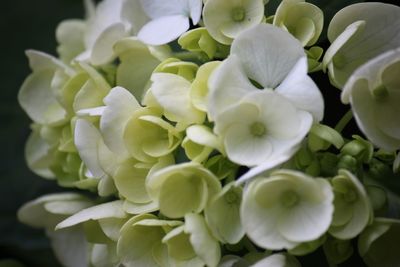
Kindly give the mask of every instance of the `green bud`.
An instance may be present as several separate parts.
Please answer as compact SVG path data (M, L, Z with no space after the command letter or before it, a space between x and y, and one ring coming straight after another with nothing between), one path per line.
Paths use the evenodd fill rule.
M321 173L323 176L333 176L335 175L337 171L337 167L339 159L337 155L334 154L329 152L324 152L326 153L323 153L320 159L320 163Z
M371 202L375 215L379 216L379 214L385 215L384 214L387 208L388 202L388 198L385 189L379 186L374 185L370 185L366 187L367 193Z
M396 157L396 154L393 152L389 152L382 149L380 149L374 153L374 157L375 157L384 162L387 163L392 164Z
M359 167L359 165L357 159L352 156L348 155L342 155L339 159L339 161L337 167L340 169L346 169L353 173L356 173Z
M310 132L308 140L308 145L311 151L316 151L329 149L330 145L334 145L337 149L340 149L343 145L344 141L342 137L337 131L330 127L322 124L314 124L311 129Z
M323 53L323 49L321 47L317 46L314 46L309 49L310 50L305 50L307 56L308 66L308 72L310 73L320 71L322 68L322 64L320 61L320 59Z
M373 144L368 141L360 137L361 136L354 135L353 137L354 139L346 144L342 147L341 152L342 154L349 155L355 158L359 161L364 163L368 163L371 159L373 154Z
M324 244L323 247L324 252L329 263L336 265L344 262L349 258L350 258L354 251L350 240L342 240L331 237L329 237Z
M168 58L162 62L155 68L154 72L161 72L175 74L181 76L187 80L189 81L193 81L196 75L196 74L198 67L195 63L189 62L181 61L178 59L172 58Z
M217 52L218 48L218 42L213 39L208 32L206 28L202 27L195 29L191 30L183 34L178 40L179 45L184 49L193 52L200 52L205 53L209 59L213 59Z
M378 180L387 178L392 176L392 171L390 167L388 165L377 159L373 158L370 163L369 166L369 172L372 176L374 179L378 179Z

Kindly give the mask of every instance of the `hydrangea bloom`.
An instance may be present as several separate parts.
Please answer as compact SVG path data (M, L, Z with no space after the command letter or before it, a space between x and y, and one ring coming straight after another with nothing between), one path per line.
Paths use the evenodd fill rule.
M399 55L398 6L379 3L362 3L346 7L335 15L328 29L328 38L332 43L325 54L319 39L323 26L325 8L300 0L282 0L274 13L264 15L274 9L270 1L172 0L104 0L97 5L86 0L86 19L62 21L56 31L58 57L31 50L27 51L32 73L24 82L18 96L21 106L32 120L32 133L26 145L26 160L32 171L72 190L79 189L90 193L61 193L41 197L22 206L17 215L22 222L45 229L60 262L67 267L150 266L158 267L171 266L225 267L242 266L299 266L306 254L311 259L316 251L323 251L328 265L342 264L356 253L353 240L358 238L358 253L368 266L398 266L398 256L386 246L396 243L399 230L398 221L388 218L397 216L398 173L400 164L400 126L398 122ZM342 102L351 105L351 110L332 126L332 109L324 110L324 100L313 79L323 80L323 75L307 75L326 68L329 72L325 80L342 89ZM344 129L353 115L364 136L348 135ZM323 120L324 112L330 113L327 120ZM326 83L320 90L328 91Z

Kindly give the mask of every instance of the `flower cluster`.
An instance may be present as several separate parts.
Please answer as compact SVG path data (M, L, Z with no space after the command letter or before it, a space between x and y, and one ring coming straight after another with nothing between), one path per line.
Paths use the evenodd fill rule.
M400 220L390 213L391 199L397 197L379 182L383 175L396 175L400 168L400 155L395 153L400 147L400 7L381 3L361 3L348 6L338 12L329 23L327 34L330 44L326 51L316 45L323 30L324 16L320 8L303 0L282 0L274 14L267 14L268 0L105 0L96 5L86 0L87 19L62 21L56 30L58 58L32 49L27 52L32 73L23 84L18 97L21 106L32 120L32 132L26 145L26 160L32 171L74 191L44 196L26 204L17 212L21 222L46 229L58 258L66 267L145 266L257 266L301 266L298 258L322 248L330 265L341 264L354 254L354 238L358 240L358 251L368 266L398 266L400 261L394 251L383 249L399 241ZM335 126L323 125L324 109L324 98L309 73L327 71L330 83L341 90L341 102L351 105L351 111ZM364 136L344 137L341 133L352 114Z

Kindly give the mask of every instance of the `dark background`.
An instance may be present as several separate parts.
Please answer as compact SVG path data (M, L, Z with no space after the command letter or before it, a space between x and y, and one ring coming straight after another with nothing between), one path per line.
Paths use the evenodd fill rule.
M60 190L54 182L45 180L34 175L27 167L24 158L24 144L30 132L29 126L30 121L19 106L17 102L17 94L20 86L30 72L27 60L24 53L25 49L35 49L56 55L55 28L61 20L69 18L82 18L84 14L83 0L15 0L11 1L1 1L0 10L0 95L0 156L0 259L9 258L17 259L28 267L58 267L43 231L32 229L17 222L15 214L18 208L24 203L47 193ZM330 125L334 125L348 109L339 102L339 90L332 87L327 82L327 76L320 74L313 75L325 97L327 113L324 120ZM317 2L319 7L324 8L325 16L329 18L333 14L341 7L357 1L345 0L317 0L308 2ZM322 46L329 45L322 39ZM363 266L353 264L347 266Z
M55 55L56 44L55 37L55 30L57 25L61 20L69 18L82 18L84 13L83 6L83 0L14 0L10 1L1 1L0 8L0 79L0 124L0 157L0 258L15 258L29 267L58 267L43 231L34 230L17 222L15 212L23 203L47 193L59 190L54 182L48 181L36 176L27 168L24 158L24 144L30 132L29 126L30 121L19 106L16 98L20 86L30 72L27 59L24 53L25 49L35 49Z

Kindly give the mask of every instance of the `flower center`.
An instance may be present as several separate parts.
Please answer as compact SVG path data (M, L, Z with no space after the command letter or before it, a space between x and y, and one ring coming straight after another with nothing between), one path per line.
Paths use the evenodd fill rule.
M237 203L239 199L235 192L229 191L224 197L225 201L229 204L233 204Z
M338 68L341 68L345 66L346 64L346 59L344 55L340 54L336 54L333 58L332 60L334 65Z
M231 11L231 15L232 19L236 22L240 22L244 20L245 18L245 10L241 7L237 7L235 8Z
M251 124L250 129L251 134L256 137L261 137L265 135L266 131L265 125L263 123L257 122L253 122L255 123Z
M373 98L377 101L381 101L385 99L389 94L389 93L386 87L383 84L377 87L372 90L372 94Z
M288 190L288 191L283 192L281 196L281 202L284 207L289 208L294 206L298 203L300 199L297 193L292 190Z
M357 193L352 189L349 188L345 194L344 192L343 199L348 203L352 203L356 201L358 197L357 198Z

